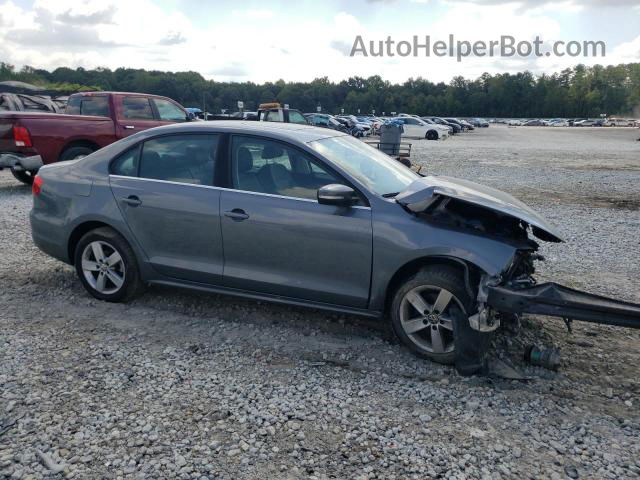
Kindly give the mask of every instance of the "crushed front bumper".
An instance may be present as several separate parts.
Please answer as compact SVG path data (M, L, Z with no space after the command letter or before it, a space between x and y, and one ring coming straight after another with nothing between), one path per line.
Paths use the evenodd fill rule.
M538 314L563 318L567 320L577 320L594 323L632 328L640 328L640 304L634 304L576 290L551 282L530 287L518 289L502 286L488 286L487 304L494 309L501 312Z
M36 171L43 166L43 162L41 156L39 155L25 157L9 153L0 153L0 170L7 168L17 171Z

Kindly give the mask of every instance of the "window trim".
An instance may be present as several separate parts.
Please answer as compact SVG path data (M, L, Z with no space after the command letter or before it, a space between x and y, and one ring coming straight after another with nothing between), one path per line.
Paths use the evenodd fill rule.
M239 192L260 194L279 197L313 201L317 204L317 200L303 199L295 197L264 193L238 189L233 187L232 164L232 148L234 138L239 137L253 139L264 140L278 143L287 148L291 148L302 154L307 156L324 167L330 173L336 178L341 180L343 184L353 189L356 193L365 207L370 208L370 201L366 195L340 172L327 162L315 155L293 144L281 140L266 136L237 133L228 133L228 144L225 154L226 174L224 178L225 182L224 189Z
M140 177L140 172L142 153L146 142L163 138L177 136L190 136L199 135L218 136L218 141L216 148L216 158L214 162L213 176L211 179L211 185L204 185L167 181L165 182L203 187L217 187L216 182L219 178L219 171L221 163L226 163L224 156L226 153L226 145L225 138L227 134L220 132L170 132L143 139L121 152L110 160L108 166L108 175L111 176L126 178L136 178L142 180L162 180L156 179L151 179L144 177ZM116 161L135 148L138 148L137 161L137 169L135 177L121 175L113 173L113 166Z
M226 191L236 193L255 195L299 201L318 204L317 200L273 194L240 190L230 188L214 186L194 184L165 180L140 177L134 177L109 173L109 177L124 179L135 179L135 180L152 182L168 184L181 186L203 188L221 191ZM352 205L351 208L366 210L371 210L371 206L357 205Z

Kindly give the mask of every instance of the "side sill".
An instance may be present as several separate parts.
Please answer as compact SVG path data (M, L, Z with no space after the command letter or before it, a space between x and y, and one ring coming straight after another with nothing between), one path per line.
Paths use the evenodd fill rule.
M148 282L151 285L174 287L235 296L256 300L266 301L274 303L311 308L334 312L379 319L383 319L383 313L379 311L375 311L357 308L304 300L283 296L256 293L256 292L218 286L214 286L187 281L153 280Z

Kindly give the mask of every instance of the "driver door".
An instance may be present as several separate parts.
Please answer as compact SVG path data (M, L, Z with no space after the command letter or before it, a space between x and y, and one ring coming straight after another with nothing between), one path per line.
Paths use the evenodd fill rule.
M230 154L231 188L222 190L220 202L222 235L225 260L223 278L224 286L255 292L352 307L364 308L368 305L372 256L372 229L370 208L364 204L350 208L322 205L317 202L317 189L322 185L346 182L316 159L292 146L264 138L238 135L232 137Z

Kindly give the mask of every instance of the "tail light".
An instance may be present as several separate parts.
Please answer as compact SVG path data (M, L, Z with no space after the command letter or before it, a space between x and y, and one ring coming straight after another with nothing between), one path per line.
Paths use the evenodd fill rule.
M14 126L13 129L14 140L17 147L32 147L32 143L31 138L29 132L26 127L18 126Z
M40 193L42 188L43 182L42 178L37 175L34 178L32 185L32 194L37 197Z

